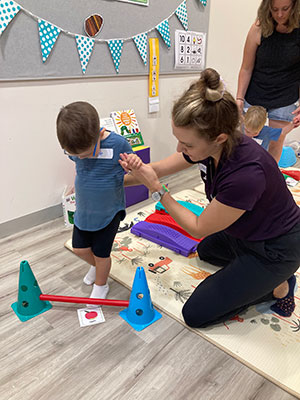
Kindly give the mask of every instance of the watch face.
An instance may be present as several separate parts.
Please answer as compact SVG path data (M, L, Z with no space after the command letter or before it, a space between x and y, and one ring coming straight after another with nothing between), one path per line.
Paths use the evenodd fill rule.
M161 197L161 194L158 192L153 192L151 196L153 200L157 202L160 201Z

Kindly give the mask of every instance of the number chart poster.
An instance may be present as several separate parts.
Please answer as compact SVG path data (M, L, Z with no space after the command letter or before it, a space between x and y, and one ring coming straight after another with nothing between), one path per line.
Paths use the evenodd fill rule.
M187 31L175 30L175 68L182 69L190 69L203 70L205 65L205 56L206 34L201 32Z

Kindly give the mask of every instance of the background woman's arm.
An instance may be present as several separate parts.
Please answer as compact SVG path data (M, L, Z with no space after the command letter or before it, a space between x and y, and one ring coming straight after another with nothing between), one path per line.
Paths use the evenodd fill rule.
M243 108L244 103L244 99L251 77L255 62L257 48L260 44L261 30L257 23L254 23L251 27L248 33L245 44L244 48L242 64L240 70L238 80L238 86L236 99L241 113Z

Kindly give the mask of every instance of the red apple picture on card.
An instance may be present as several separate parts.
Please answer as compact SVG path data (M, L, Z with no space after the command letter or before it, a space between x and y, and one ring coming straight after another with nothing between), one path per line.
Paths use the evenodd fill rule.
M95 311L86 311L85 316L86 319L90 320L96 318L98 315L99 314Z
M94 308L90 308L78 309L77 312L80 325L82 327L93 325L101 323L106 321L105 320L101 307L96 307Z

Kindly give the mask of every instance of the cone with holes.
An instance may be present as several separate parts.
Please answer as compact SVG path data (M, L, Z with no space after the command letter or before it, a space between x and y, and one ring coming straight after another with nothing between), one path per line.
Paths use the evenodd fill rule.
M38 284L36 279L27 261L22 261L20 264L19 282L18 295L18 301L10 305L20 320L23 322L28 320L50 309L52 306L48 301L44 301L40 300L41 291Z
M146 278L145 272L143 267L138 267L136 271L133 284L128 309L122 310L119 314L126 322L132 326L135 330L140 331L142 330L162 317L162 315L154 309L151 300L150 293Z

